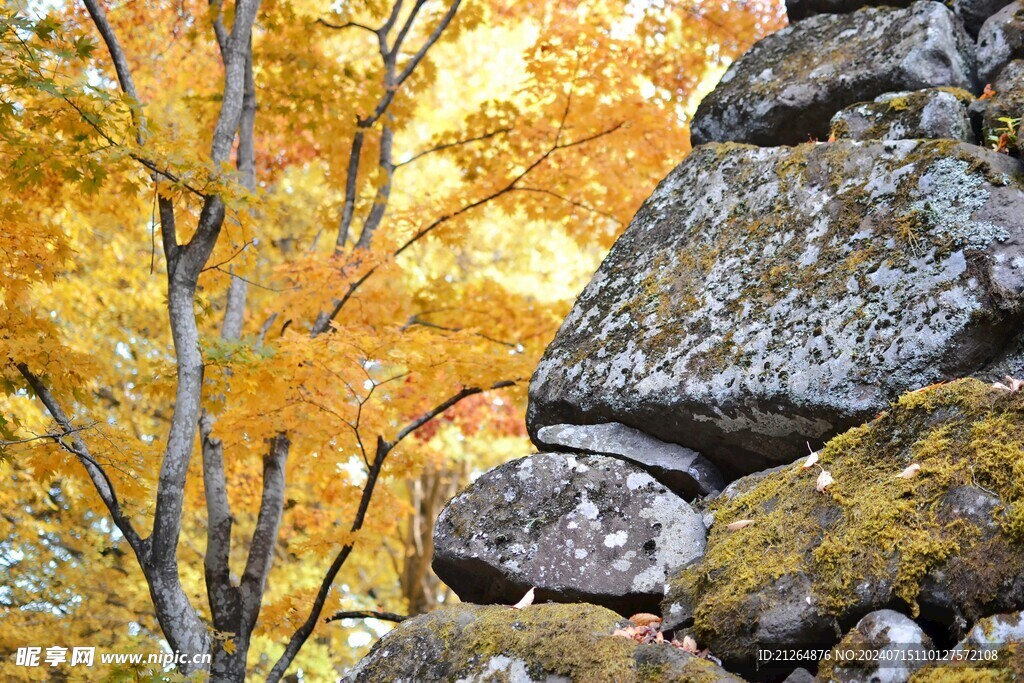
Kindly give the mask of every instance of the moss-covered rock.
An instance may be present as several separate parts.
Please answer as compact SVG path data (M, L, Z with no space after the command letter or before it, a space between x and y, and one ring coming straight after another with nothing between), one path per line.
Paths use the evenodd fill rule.
M812 138L824 140L828 136L830 119L838 111L854 103L870 100L884 93L944 86L975 89L973 43L951 11L941 3L923 0L905 8L868 8L849 14L821 14L799 22L761 40L731 66L713 92L702 100L691 123L691 139L694 146L713 141L736 141L768 146L799 144Z
M833 475L834 483L822 493L814 485L820 469L795 466L768 476L752 489L718 505L704 560L681 571L670 583L664 605L667 627L691 623L698 639L737 671L753 667L756 648L837 641L844 630L873 609L891 608L946 628L956 638L961 627L989 614L1024 607L1024 393L1010 393L969 378L907 394L874 421L835 437L822 451L818 464ZM754 523L731 533L725 525L737 519L752 519ZM918 475L907 478L897 476L913 462L921 465Z
M793 461L837 433L868 420L902 393L940 380L975 374L1000 353L1020 327L1024 297L1024 166L1008 156L954 141L904 141L872 143L840 142L768 149L736 144L707 145L697 149L659 185L584 290L539 364L531 382L528 426L533 436L546 425L618 422L700 452L730 477Z
M628 638L612 635L613 631L624 624L620 616L604 608L586 604L559 605L543 604L517 610L502 606L454 605L408 620L382 638L367 655L343 680L353 683L419 683L425 681L485 681L509 683L553 682L613 683L743 683L708 660L693 657L668 644L640 644Z
M975 143L974 132L968 113L968 107L976 98L967 91L950 88L933 88L918 91L887 93L876 98L871 102L864 102L845 108L834 116L831 123L832 139L866 140L937 139L951 139Z

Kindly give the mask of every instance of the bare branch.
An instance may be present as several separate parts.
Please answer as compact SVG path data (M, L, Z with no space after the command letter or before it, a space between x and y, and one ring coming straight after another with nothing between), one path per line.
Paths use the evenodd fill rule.
M355 28L363 30L375 35L377 34L377 29L356 22L350 21L343 24L338 24L330 22L322 18L317 18L316 23L328 28L338 30L342 30L350 28Z
M543 194L576 207L596 214L622 225L623 223L620 219L612 214L578 201L544 188L523 187L515 187L513 191Z
M325 619L325 623L347 619L375 619L399 623L411 618L409 615L402 615L390 612L380 611L360 611L339 611L330 616Z
M396 169L400 168L413 163L424 156L456 147L486 140L501 134L506 134L511 132L512 128L502 128L478 136L449 143L445 143L422 151L403 161L394 165Z

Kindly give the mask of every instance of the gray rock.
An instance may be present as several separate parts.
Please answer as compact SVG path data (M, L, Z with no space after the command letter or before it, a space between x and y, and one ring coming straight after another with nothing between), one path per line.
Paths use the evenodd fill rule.
M672 491L688 500L701 496L717 494L724 486L721 474L713 464L697 452L674 444L667 443L619 423L606 423L595 425L554 425L542 428L538 433L538 448L551 451L565 450L611 456L626 460L638 465Z
M987 20L978 35L977 52L977 66L979 82L983 84L993 82L1003 68L1012 60L1024 58L1024 2L1018 0L1006 6Z
M969 34L973 37L977 37L981 28L986 20L1008 4L1010 0L952 0L953 13L960 18Z
M912 92L887 93L870 102L859 103L846 108L836 114L831 121L831 134L833 139L868 140L931 139L953 139L973 143L977 142L968 112L968 106L974 99L973 95L962 90L936 88Z
M904 391L980 371L1018 333L1024 287L1024 185L1019 161L972 145L943 141L899 141L882 143L843 142L770 149L732 145L708 145L697 149L659 185L584 290L536 369L529 390L528 427L533 438L543 426L615 421L701 452L730 478L792 461L834 435L873 416Z
M572 681L591 683L639 683L643 681L698 681L709 683L744 683L709 660L694 657L669 644L641 644L624 637L611 635L615 629L629 624L607 609L585 604L564 605L536 604L519 611L502 606L461 605L447 606L403 622L377 642L369 653L342 680L348 683L418 683L430 681L449 681L465 683L568 683Z
M878 6L908 7L914 0L893 0L888 2L884 0L786 0L787 14L791 22L799 21L811 16L822 14L847 14L865 7Z
M686 627L732 670L744 676L756 672L759 648L832 648L844 630L871 612L888 608L914 614L952 640L963 626L995 612L1011 612L1024 608L1024 530L1020 523L1024 492L1008 473L1020 467L1020 444L1024 439L1024 393L1009 394L968 378L904 395L878 418L833 439L821 452L818 465L832 475L833 483L823 491L817 490L818 468L789 467L768 476L730 500L719 499L712 504L716 518L703 557L670 578L663 607L666 628ZM921 467L918 475L909 479L898 476L912 461ZM728 529L728 523L751 520L741 528Z
M852 631L832 650L831 655L819 671L819 678L837 683L906 683L914 672L928 662L927 653L933 646L932 641L915 622L906 616L893 610L886 609L872 612L860 620Z
M657 611L667 573L702 555L706 532L699 515L684 501L633 464L606 456L545 453L506 463L484 474L446 505L435 524L433 569L465 602L514 604L531 587L536 587L537 601L573 602L585 600L626 614Z
M715 90L701 102L691 124L691 139L694 146L713 141L738 141L767 146L796 144L827 137L830 118L842 108L889 92L945 86L973 89L974 56L972 42L948 8L938 2L920 1L904 9L871 8L844 15L818 15L786 28L760 41L730 67Z

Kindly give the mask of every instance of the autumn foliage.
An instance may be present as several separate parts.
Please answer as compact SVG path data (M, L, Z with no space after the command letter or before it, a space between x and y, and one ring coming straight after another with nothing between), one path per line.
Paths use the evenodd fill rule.
M301 668L309 680L333 680L383 628L381 621L325 620L338 611L410 612L430 608L444 593L428 571L431 516L472 472L525 452L522 413L528 376L580 287L645 197L687 151L686 113L727 61L782 21L774 4L684 2L363 1L332 3L291 0L104 2L6 3L0 12L0 492L4 586L0 590L0 675L6 680L36 680L7 655L26 645L91 645L108 652L158 652L162 641L212 652L215 680L271 677ZM70 681L154 674L153 670L110 667L67 669ZM192 610L179 625L171 614L182 604Z

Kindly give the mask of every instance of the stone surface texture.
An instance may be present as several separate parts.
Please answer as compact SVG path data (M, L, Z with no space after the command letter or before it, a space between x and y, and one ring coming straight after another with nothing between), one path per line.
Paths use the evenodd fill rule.
M788 17L791 22L796 22L815 15L824 14L847 14L869 6L880 6L905 7L911 5L914 0L894 0L887 2L883 0L786 0L786 8Z
M873 416L904 391L982 370L1008 343L1019 328L1024 287L1024 189L1019 162L1002 154L951 141L901 141L881 143L841 142L770 149L728 144L699 147L659 185L589 283L541 360L531 381L528 423L532 437L545 425L618 422L701 453L731 477L757 471L801 457L830 437Z
M831 123L831 137L835 139L861 140L950 139L973 143L977 142L968 112L968 105L975 99L968 91L936 88L910 92L887 93L870 102L861 103L845 108L834 116Z
M955 15L960 18L969 34L973 37L977 37L985 21L1008 4L1011 0L952 0L952 7Z
M538 446L549 451L566 450L611 456L629 461L639 466L672 491L688 500L718 493L725 486L721 474L713 464L697 452L677 445L664 442L637 430L618 423L607 423L595 425L551 425L538 431Z
M736 141L768 146L801 144L811 139L825 140L829 133L829 122L834 114L849 105L872 99L884 93L947 86L975 89L973 43L949 9L937 2L923 0L905 8L868 8L849 14L822 14L792 25L758 42L731 66L713 92L702 100L691 123L691 140L694 146L709 142Z
M603 605L624 614L656 611L663 593L666 574L702 555L706 532L699 513L641 469L625 461L604 456L545 453L511 461L485 473L445 506L435 525L433 569L466 602L515 604L530 587L536 587L536 601L583 601Z

